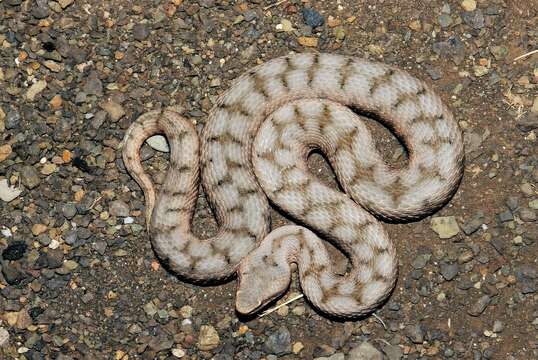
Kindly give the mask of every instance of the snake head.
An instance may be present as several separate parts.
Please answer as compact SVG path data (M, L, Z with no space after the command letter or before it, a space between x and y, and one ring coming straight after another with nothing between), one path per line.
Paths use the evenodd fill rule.
M249 315L254 313L263 308L275 299L281 296L288 289L291 279L291 270L287 261L279 261L276 259L270 259L259 251L255 251L243 260L238 271L238 287L236 295L236 309L240 314Z

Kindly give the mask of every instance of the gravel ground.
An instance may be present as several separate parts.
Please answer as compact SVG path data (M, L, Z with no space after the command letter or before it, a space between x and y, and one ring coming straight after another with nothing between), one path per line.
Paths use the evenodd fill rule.
M538 359L537 243L538 237L538 156L536 135L538 131L538 54L513 59L538 48L538 3L534 0L380 1L326 1L292 0L272 6L266 1L163 0L115 1L75 0L0 0L0 358L5 359L297 359ZM400 279L390 300L372 316L353 322L336 322L317 313L303 300L298 300L263 318L239 319L234 311L234 282L211 288L186 284L163 269L155 257L144 228L142 191L124 170L118 146L128 125L140 114L156 107L174 106L202 127L215 98L246 68L293 51L323 51L367 57L398 66L431 83L453 111L464 132L466 147L466 175L452 202L435 215L415 223L385 225L399 247ZM145 166L159 184L167 168L166 156L145 145L142 152ZM217 227L202 195L194 222L196 232L204 237L213 234ZM395 139L379 125L371 124L379 134L378 146L390 154L402 153ZM321 156L312 155L309 166L325 180L334 184L332 173ZM273 219L277 226L287 221L275 212ZM290 295L300 291L295 280Z

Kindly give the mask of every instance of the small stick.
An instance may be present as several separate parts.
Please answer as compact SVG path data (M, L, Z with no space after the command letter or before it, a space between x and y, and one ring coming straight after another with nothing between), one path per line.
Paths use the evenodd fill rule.
M536 49L534 50L524 54L517 57L513 60L515 62L516 61L524 58L534 54L537 53L538 53L538 49Z
M286 305L303 297L304 295L302 294L300 294L288 300L283 303L276 306L263 312L259 315L259 318L263 317L273 312Z
M383 325L383 326L386 331L387 329L387 327L383 320L377 315L374 313L371 314Z
M98 197L93 201L88 210L94 209L92 208L101 200L103 196L100 196Z
M264 11L268 10L272 8L280 5L288 1L289 0L281 0L277 1L277 2L267 6L263 8Z
M379 338L375 338L377 339L374 339L374 341L378 341L383 343L389 346L391 346L391 345L387 340Z

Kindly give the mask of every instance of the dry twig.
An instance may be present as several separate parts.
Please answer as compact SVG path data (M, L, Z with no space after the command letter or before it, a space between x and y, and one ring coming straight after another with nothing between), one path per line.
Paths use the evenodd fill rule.
M534 50L529 52L521 55L513 59L514 62L524 58L532 55L536 53L538 53L538 49L536 49Z
M267 6L262 9L265 11L266 11L272 8L280 5L288 1L289 0L281 0L277 1L277 2Z
M260 318L265 316L273 312L286 305L303 297L304 295L302 294L300 294L274 307L263 312L259 315Z

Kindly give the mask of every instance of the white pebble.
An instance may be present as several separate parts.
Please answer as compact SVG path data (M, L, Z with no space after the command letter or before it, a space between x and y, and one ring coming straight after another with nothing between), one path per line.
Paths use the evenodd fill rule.
M180 348L175 348L171 350L173 356L177 358L181 358L185 356L186 354L185 350L184 350Z
M6 328L0 327L0 347L2 347L8 344L10 335L9 336L9 332L5 329Z
M146 142L149 146L158 151L163 152L170 152L169 147L165 137L161 135L154 135L147 139Z
M125 218L124 219L124 224L132 224L134 221L135 220L131 217L129 216Z
M48 247L51 249L56 249L58 248L60 244L57 240L53 239L52 239Z
M0 232L2 235L3 236L7 238L7 237L11 237L12 235L12 233L10 229L6 227L3 227L0 231Z
M0 199L4 201L5 202L9 202L13 200L19 196L22 192L22 190L15 187L11 187L7 179L3 179L1 180L0 181Z

